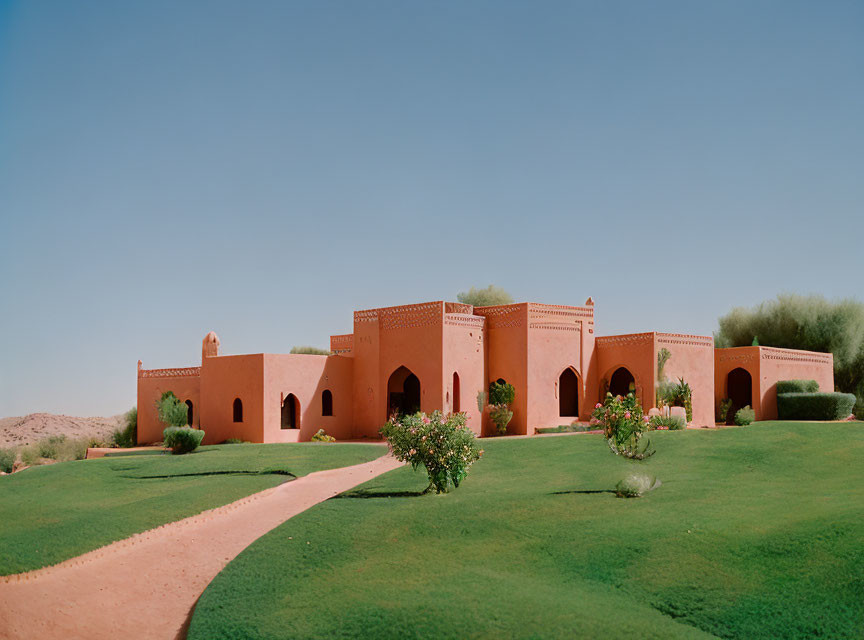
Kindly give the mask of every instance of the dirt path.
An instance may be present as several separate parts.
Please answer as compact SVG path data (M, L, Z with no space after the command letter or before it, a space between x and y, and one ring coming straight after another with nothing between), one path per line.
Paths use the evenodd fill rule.
M170 640L184 637L194 605L205 588L226 564L256 539L288 519L316 504L401 465L390 455L359 465L313 473L230 504L132 537L51 567L0 579L0 636L5 640L32 638L78 638L92 640L125 638Z

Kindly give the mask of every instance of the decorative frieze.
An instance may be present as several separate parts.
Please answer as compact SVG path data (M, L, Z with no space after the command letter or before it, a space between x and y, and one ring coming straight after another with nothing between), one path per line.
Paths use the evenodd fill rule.
M625 345L644 344L652 342L654 334L652 333L642 333L640 334L629 334L617 336L605 336L596 338L596 343L598 346L607 345Z
M571 324L551 322L531 322L529 325L529 329L537 329L561 331L574 332L581 333L581 324Z
M832 354L826 354L811 352L763 347L759 349L761 360L769 360L795 362L817 364L833 364L833 358Z
M197 367L175 368L144 370L146 369L138 369L138 377L143 378L159 378L182 377L200 377L201 367Z
M485 318L481 316L458 314L445 314L445 324L451 326L458 326L471 328L481 330L484 326L485 322Z
M677 344L709 348L714 348L714 341L712 337L687 334L657 333L657 342L661 344Z

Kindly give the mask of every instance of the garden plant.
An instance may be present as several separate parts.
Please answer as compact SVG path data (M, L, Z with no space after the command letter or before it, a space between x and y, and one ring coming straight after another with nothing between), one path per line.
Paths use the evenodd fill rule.
M619 395L615 396L607 392L604 404L598 402L592 415L592 423L602 429L608 445L613 453L629 459L640 460L652 456L655 452L646 438L643 442L643 437L649 426L649 418L645 416L638 400L632 392L623 397Z
M438 494L447 492L450 484L458 488L472 466L484 453L477 445L475 436L466 426L466 415L462 413L444 414L436 410L429 417L424 413L394 417L381 429L381 433L387 441L393 454L398 460L410 463L415 470L421 467L425 468L430 483L423 493L433 490Z
M515 387L511 384L500 380L495 382L490 383L488 396L489 402L490 418L495 425L497 430L500 435L506 434L508 424L512 420L513 414L511 407L515 399Z

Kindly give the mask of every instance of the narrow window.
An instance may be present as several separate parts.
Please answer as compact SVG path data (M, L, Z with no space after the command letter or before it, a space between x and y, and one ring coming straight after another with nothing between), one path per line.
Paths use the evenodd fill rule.
M185 403L187 406L187 423L189 426L193 426L194 411L193 410L193 404L191 400L186 400Z
M333 399L331 391L327 389L322 392L322 416L333 416Z
M235 398L233 405L233 421L236 423L243 423L243 409L242 402L240 398Z

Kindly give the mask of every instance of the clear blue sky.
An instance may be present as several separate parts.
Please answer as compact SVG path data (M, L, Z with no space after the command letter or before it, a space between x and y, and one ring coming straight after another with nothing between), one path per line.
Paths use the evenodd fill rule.
M599 334L657 330L711 334L719 314L787 291L864 298L864 3L858 1L576 2L382 1L0 2L0 417L42 411L82 415L115 414L135 404L137 359L149 368L197 364L204 333L215 329L226 353L287 352L295 343L326 346L329 334L351 332L353 309L455 297L473 284L505 286L518 300L577 305L594 296Z

